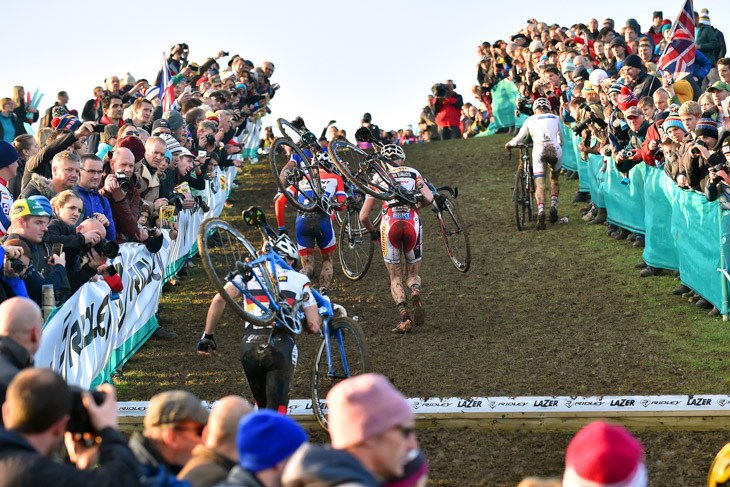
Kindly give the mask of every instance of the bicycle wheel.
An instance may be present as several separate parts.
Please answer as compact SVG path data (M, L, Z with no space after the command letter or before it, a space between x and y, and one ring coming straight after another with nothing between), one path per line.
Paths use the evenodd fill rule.
M470 246L467 227L462 218L455 200L452 196L448 195L444 201L442 210L440 214L441 231L446 249L452 262L458 271L462 272L466 272L470 269L471 255Z
M311 387L312 404L315 416L322 428L327 429L326 395L339 382L347 378L369 372L369 361L367 348L362 330L357 322L347 317L333 318L329 325L331 360L331 370L329 366L325 337L321 338L315 357Z
M225 289L225 285L229 282L229 277L237 268L237 264L255 259L257 255L256 249L248 242L242 234L229 223L220 218L208 218L201 223L198 234L198 246L204 268L210 281L229 306L242 318L251 323L262 326L270 324L275 318L275 312L269 309L261 315L250 313L247 309L245 297L239 292L236 298L231 297ZM254 269L255 276L253 280L243 284L244 290L248 290L249 285L255 283L269 290L274 295L274 285L270 275L264 264L258 264Z
M523 230L528 209L526 205L529 201L529 195L526 191L525 179L526 175L521 167L517 172L515 180L513 197L515 208L515 219L518 231Z
M384 200L391 199L395 195L397 183L393 179L387 169L383 167L378 159L369 155L357 147L345 141L336 140L329 144L328 149L331 157L337 167L344 176L362 191L376 198Z
M318 200L322 193L319 177L319 169L316 161L311 161L297 145L290 140L283 138L276 138L270 150L269 158L272 171L280 190L291 204L300 211L312 211L316 208ZM285 178L288 184L286 186L282 183L281 174L291 159L297 160L297 156L301 162L296 163ZM292 194L288 189L292 185L297 194ZM300 199L299 194L306 195Z
M298 142L300 140L302 132L286 119L280 118L276 121L283 138L287 139L294 142Z
M338 247L338 253L341 267L345 276L349 279L355 281L361 279L366 273L372 261L375 246L370 237L369 233L359 219L359 213L360 211L358 207L349 207L342 212L343 216L343 222L340 227Z
M535 196L534 179L532 176L530 170L530 174L525 174L525 188L527 213L527 217L529 221L534 221L535 219L534 209L536 204L535 201Z

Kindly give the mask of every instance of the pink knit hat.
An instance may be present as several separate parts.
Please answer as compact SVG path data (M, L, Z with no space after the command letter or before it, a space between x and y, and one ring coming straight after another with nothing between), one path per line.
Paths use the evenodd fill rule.
M333 449L345 449L413 419L414 415L405 397L382 375L370 373L344 380L332 388L327 397L329 431Z
M563 487L646 487L648 483L647 470L642 460L643 450L641 444L631 433L621 426L600 421L595 421L581 429L570 442L566 454L566 468L563 480Z

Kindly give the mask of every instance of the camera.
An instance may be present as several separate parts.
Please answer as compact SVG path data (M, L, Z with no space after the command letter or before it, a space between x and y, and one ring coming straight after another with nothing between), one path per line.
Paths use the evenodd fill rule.
M172 193L168 200L169 205L175 206L177 213L183 209L183 203L185 199L185 195L180 193Z
M10 260L10 266L13 272L17 275L18 275L25 269L25 265L22 261L22 260L18 258L19 259L14 259Z
M214 145L215 143L215 136L211 134L207 134L205 137L206 143L208 145Z
M587 119L577 124L571 129L574 133L576 135L580 135L583 130L587 128L589 123L590 123L590 119Z
M131 181L129 177L122 171L116 171L114 174L117 181L121 190L125 192L125 193L129 191L131 187Z
M433 85L432 90L433 95L438 98L441 99L445 98L448 94L449 93L449 89L447 85L440 83L436 83L438 84Z
M189 67L191 72L194 73L198 73L199 71L199 67L197 63L190 63Z
M87 410L83 403L82 396L83 390L76 386L70 386L72 398L72 405L70 414L70 418L66 426L67 430L73 434L79 434L90 433L97 434L92 424ZM94 401L97 405L101 405L104 401L107 395L102 391L89 391Z
M690 152L692 156L696 158L701 156L702 154L698 147L699 146L701 146L709 150L708 146L704 141L700 140L696 140L694 145L691 149Z
M195 202L198 207L205 213L209 212L211 210L210 209L202 195L199 195L194 197Z
M227 51L223 51L222 54L222 56L226 57L229 56L229 52Z
M110 241L102 238L95 244L86 244L84 248L84 252L87 253L93 249L99 254L108 258L113 259L119 255L119 246L116 242Z

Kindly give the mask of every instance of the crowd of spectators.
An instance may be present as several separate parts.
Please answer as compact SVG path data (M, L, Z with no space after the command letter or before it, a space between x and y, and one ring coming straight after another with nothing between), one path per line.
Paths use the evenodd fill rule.
M51 308L61 304L88 281L104 280L112 286L119 286L108 259L116 256L122 243L142 243L152 252L158 251L164 241L159 228L170 227L175 236L176 222L163 218L165 208L177 213L206 207L205 195L206 181L214 178L217 169L243 165L241 139L258 117L269 111L269 102L280 86L271 82L275 64L265 61L259 68L240 56L221 52L199 64L188 61L188 45L179 43L172 48L167 63L175 96L170 107L164 110L159 86L144 79L136 80L128 73L121 79L115 74L93 89L93 97L84 104L81 116L70 106L68 92L60 91L54 104L40 117L37 109L27 105L24 87L16 86L11 97L0 99L0 237L4 243L2 259L4 274L0 279L0 301L19 295ZM173 336L160 328L157 337L166 338ZM44 286L52 286L53 297L43 293ZM37 125L34 136L25 132ZM220 60L229 56L227 65Z

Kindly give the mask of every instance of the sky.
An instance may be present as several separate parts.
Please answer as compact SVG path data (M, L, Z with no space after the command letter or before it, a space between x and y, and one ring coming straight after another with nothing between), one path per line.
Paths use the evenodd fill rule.
M525 0L521 2L499 1L420 1L284 0L251 2L247 0L152 2L129 4L99 0L71 0L64 2L41 0L2 0L3 32L0 96L11 96L13 85L22 85L32 94L37 86L45 96L39 108L43 111L55 101L57 91L66 90L70 97L69 107L79 110L106 77L130 73L136 78L154 79L162 64L162 57L175 43L186 42L190 47L189 60L200 63L222 50L245 57L258 66L267 59L277 66L271 81L282 86L270 105L273 113L264 119L264 125L275 125L276 118L302 116L311 130L318 134L330 119L353 135L365 111L371 113L374 123L387 130L416 126L432 85L452 78L465 102L472 101L471 88L476 82L477 44L507 38L525 26L528 18L569 26L596 17L600 23L609 16L622 26L628 18L636 18L645 33L651 23L652 11L661 9L672 22L681 8L684 0L588 2L565 2ZM730 43L730 13L726 0L704 0L694 4L694 9L708 8L712 24L722 30Z

